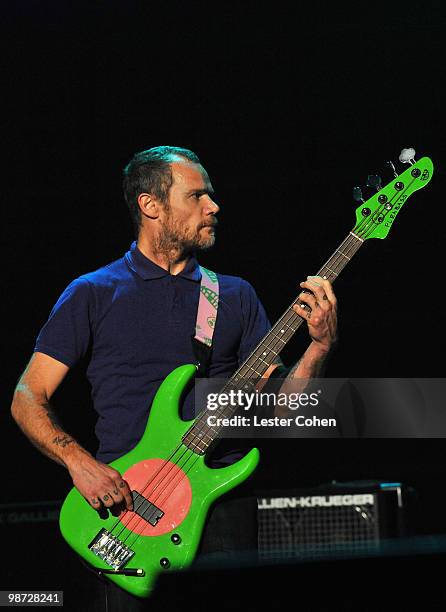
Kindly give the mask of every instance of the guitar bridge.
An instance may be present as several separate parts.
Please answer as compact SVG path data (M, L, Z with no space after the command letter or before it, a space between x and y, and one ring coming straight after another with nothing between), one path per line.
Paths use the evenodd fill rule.
M118 538L103 528L97 535L88 547L93 553L115 570L119 570L136 554Z

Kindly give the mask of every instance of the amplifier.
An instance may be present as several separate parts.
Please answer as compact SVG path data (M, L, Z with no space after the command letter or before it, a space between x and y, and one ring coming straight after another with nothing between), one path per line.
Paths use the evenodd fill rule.
M393 538L403 536L405 531L403 511L403 487L401 483L366 481L357 481L348 483L333 483L310 489L297 489L280 491L258 492L257 496L258 518L258 550L260 559L289 558L306 560L362 554L372 554L379 551L381 541L385 538Z

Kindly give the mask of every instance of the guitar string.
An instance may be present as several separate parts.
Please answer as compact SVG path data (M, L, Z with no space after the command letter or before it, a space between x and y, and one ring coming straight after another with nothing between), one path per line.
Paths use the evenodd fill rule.
M362 236L366 238L370 236L377 224L373 218L382 213L386 210L386 206L396 198L397 199L412 185L413 181L411 181L406 188L398 192L395 192L391 198L386 202L381 203L375 211L373 217L367 216L360 220L353 230L336 251L334 257L333 255L321 269L321 273L325 267L332 272L328 276L332 275L336 278L346 264L345 260L337 271L333 272L330 267L337 268L340 260L343 256L349 258L344 251L340 250L347 244L347 248L353 244L353 249L347 251L350 255L358 249L360 245L356 244L355 240L351 241L350 234L355 239L363 240ZM284 324L283 326L292 329L294 334L296 330L287 324L300 315L292 313L288 310L285 314L291 314L286 321L286 316L279 320L282 326L282 319L284 319ZM253 355L258 351L258 346L247 361L254 356L257 360L260 359L260 355ZM248 366L254 373L259 374L252 366ZM220 414L226 414L226 410L222 410ZM347 239L350 239L350 244L347 243ZM297 298L294 303L296 303L300 300ZM263 348L267 348L264 343L263 344ZM338 252L341 256L341 258L337 255ZM282 339L279 335L278 340ZM264 360L260 360L265 364ZM196 424L192 427L196 428ZM277 327L278 323L274 326ZM216 415L219 414L217 411Z
M198 435L199 441L198 443L193 445L198 448L200 444L204 442L205 445L208 445L201 435ZM246 361L244 365L246 367L247 367L257 374L260 374L253 367L246 364ZM195 423L189 431L192 433L195 428L196 431L197 427L197 423ZM166 491L167 487L172 483L168 482L162 491ZM224 414L225 412L226 411L221 411L218 413L217 411L217 414ZM202 431L204 427L200 426L197 428ZM208 436L212 442L212 436L207 435L207 438ZM272 339L272 343L274 344L274 336ZM214 428L210 428L215 434ZM233 387L235 386L237 388L238 385L230 385ZM174 478L176 478L178 474L178 471L177 474L175 474ZM157 486L161 485L160 484L159 482ZM255 351L252 353L255 354ZM200 449L203 450L205 449Z
M163 478L157 482L154 488L149 495L150 497L158 487L163 484L163 480L169 477L170 472L179 464L176 462L181 462L184 455L189 450L185 445L183 455L176 460L174 464L171 463L169 468ZM140 493L144 492L156 479L161 473L168 464L164 463L152 477L148 484L147 482ZM158 499L171 483L178 475L181 468L180 466L179 468L169 482L165 486L162 490L160 494L157 498ZM179 446L173 452L168 460L173 459L174 455L180 450L181 446ZM123 524L122 516L120 521L119 519L112 529L113 531L117 524ZM127 527L135 516L131 516L130 520L126 523L124 523L124 526ZM136 509L139 509L144 502L144 499ZM199 446L191 441L191 442L195 447ZM155 500L149 500L153 502L157 500ZM195 457L197 455L194 453ZM186 461L189 459L187 457Z
M155 486L150 495L152 495L157 488L164 484L164 486L158 493L156 498L149 501L155 502L159 500L165 494L163 502L167 501L168 498L179 484L179 483L185 476L185 472L181 468L185 467L187 462L194 456L198 459L198 457L195 453L191 452L182 466L179 466L177 462L175 465L179 468L175 472L172 478L166 482L166 480L174 468L176 466L171 465L166 474ZM173 484L172 491L166 494L167 489ZM133 531L142 519L138 519L136 525L132 526ZM128 522L126 526L129 526L130 522L136 517L132 516ZM259 373L251 366L247 367L257 373ZM184 449L183 456L187 452L187 448ZM157 472L158 476L161 473L162 469ZM175 484L175 480L179 478L177 477L180 476L179 480ZM201 436L200 437L200 442L204 442ZM180 457L177 461L181 461L182 457ZM151 483L157 477L153 477ZM194 446L199 447L195 443ZM192 467L191 465L187 471ZM160 502L159 504L161 507L162 505ZM176 453L174 452L172 456ZM145 490L148 486L147 484ZM195 463L194 461L192 465ZM163 480L165 481L163 484Z
M136 516L140 516L137 513L139 509L143 506L146 500L150 501L152 500L145 498L147 499L142 499L140 503L134 502L134 510L132 511L125 509L120 517L118 517L114 525L109 530L111 534L118 527L122 527L116 537L120 537L121 533L124 531ZM170 469L177 464L173 462L173 458L181 449L181 443L177 448L173 450L170 456L166 460L162 460L163 464L159 467L155 473L151 475L151 479L146 483L144 484L143 488L136 491L141 495L156 479L167 466L170 466ZM124 520L127 514L130 517L126 524ZM186 446L186 450L188 450ZM179 460L181 460L180 456Z
M372 217L368 216L361 220L355 227L352 232L356 232L358 238L364 237L364 239L368 238L375 228L377 224L373 218L382 213L386 210L386 205L391 204L394 199L397 199L409 189L413 183L415 179L408 183L407 187L400 191L394 193L390 200L381 204L377 209ZM336 261L332 256L321 269L320 274L326 266L327 268L333 267L336 271L333 275L336 279L343 267L342 265L337 271L336 269L339 263L339 256ZM344 241L336 252L346 255L341 249L342 249L346 241ZM227 416L227 409L222 409L219 414L219 416ZM294 311L285 323L284 327L288 326L288 324L294 315ZM352 251L355 252L356 246L354 243ZM353 242L350 241L350 247ZM351 251L348 251L350 256ZM288 341L289 337L285 340ZM343 262L345 266L347 264ZM294 333L297 330L293 330ZM280 336L278 340L281 340Z
M184 477L185 473L182 471L178 470L172 479L166 483L164 483L164 486L158 494L156 498L156 501L160 499L164 494L164 498L163 501L166 501L168 498L173 492L173 491L178 484L178 483L174 484L173 489L172 491L166 494L167 489L173 484L175 480L180 474L180 482ZM277 341L282 339L277 337L272 336L271 341L273 345L277 348L276 345ZM258 375L260 373L251 366L247 365L245 361L244 366L253 371L254 373ZM203 438L202 436L198 436L200 441L196 444L193 444L197 447L203 442ZM224 414L226 410L219 410L221 411L216 413L218 414ZM237 388L241 385L238 384L234 385L233 383L231 386ZM264 348L269 348L269 345L265 346L264 344ZM195 424L192 429L196 429L196 424ZM212 436L208 436L211 440L212 442ZM186 463L190 458L189 456L186 460ZM162 481L159 482L157 486L159 486L160 485ZM255 350L251 356L251 358L254 353L255 354ZM338 262L341 258L338 257ZM182 467L186 466L185 465L184 463ZM159 505L162 506L161 502ZM344 241L343 245L346 242ZM294 315L294 311L293 310L293 315ZM302 317L300 317L302 320L303 321ZM211 428L212 430L215 428ZM218 432L213 432L216 433ZM200 449L203 450L205 449Z
M162 496L167 490L175 481L180 474L180 482L185 474L182 470L182 466L183 468L192 456L186 457L186 462L181 466L179 466L179 461L180 463L183 457L182 456L174 462L176 463L171 463L169 468L163 478L157 482L154 488L149 495L149 497L153 496L155 490L164 484L164 486L158 493L156 498L149 500L153 503L162 497ZM164 464L152 477L151 481L146 484L142 490L141 493L145 491L149 487L151 483L156 480L156 477L160 475L164 467L168 464ZM165 496L163 501L167 501L168 497L172 494L178 484L174 484L172 491ZM166 480L171 472L175 469L175 465L178 467L173 476L170 480L166 482ZM124 524L123 528L129 526L131 521L135 518L133 514L128 522ZM172 458L181 447L178 447L172 454L170 458ZM199 443L203 442L202 436L200 436L200 441L198 444L194 444L194 446L198 447ZM253 370L253 372L258 373L252 366L248 366L249 369ZM344 240L344 243L342 243L340 248L343 247L347 240ZM187 450L187 447L185 447L185 452L183 452L183 456ZM337 257L338 261L342 258ZM272 341L274 344L274 337ZM337 250L341 253L340 249ZM336 263L332 266L335 267ZM346 238L350 238L350 234L349 236ZM136 524L133 528L136 528ZM338 270L337 274L340 272ZM142 518L139 520L143 520ZM120 522L122 523L122 519Z
M360 230L363 236L366 233L370 234L370 231L366 231L369 230L373 230L373 229L376 225L372 218L369 217L364 219L359 222L359 224L353 229ZM383 203L375 212L375 215L381 213L385 208L385 204L387 203ZM337 261L335 260L334 259L334 263L330 263L332 258L329 259L327 263L329 263L334 267L336 267L340 259L341 258L337 257ZM344 241L339 249L337 249L336 253L340 252L341 256L346 254L341 251L342 246L343 247L347 240L344 240ZM400 193L403 193L407 188L404 191L400 192L396 192L393 197L398 197ZM335 276L337 276L342 269L342 265L339 271L338 269L334 275ZM248 367L258 374L255 369L249 366ZM323 268L327 266L327 264L325 264L321 269L322 272ZM360 226L365 225L365 229ZM350 237L350 233L347 238L348 240ZM354 245L353 252L355 249L356 245ZM350 238L350 243L352 243L351 239ZM355 239L358 236L354 236ZM255 357L259 358L259 355ZM295 330L293 330L293 334ZM367 225L369 226L368 228ZM295 302L296 303L297 299ZM293 313L294 315L294 310Z
M182 469L178 464L179 463L170 463L170 468L167 473L162 479L166 479L171 471L173 470L176 465L178 469L171 480L166 484L159 494L155 501L159 499L160 499L163 494L176 478L180 475L180 481L184 478L185 474L185 473ZM369 234L373 231L373 227L375 224L369 222L373 220L371 219L364 219L365 224L366 225L365 232ZM342 255L346 255L339 249L337 249L336 253L340 253L341 254L341 258L337 257L337 261L334 259L332 263L331 260L332 258L329 259L327 263L330 263L335 269L340 259L342 259ZM163 465L154 476L153 476L151 481L144 486L143 491L147 489L151 482L155 480L156 476L160 474L164 467L165 467L166 463L163 464ZM178 486L179 482L175 484L174 485L173 489L169 494L168 493L163 501L163 504L173 492L177 486ZM363 222L360 222L357 227L353 228L361 231L362 235L364 235L364 228L361 228L361 225L364 224ZM343 266L338 270L335 273L331 271L331 272L335 278L337 277L340 272L346 264L344 261L344 266ZM178 451L181 447L180 445L171 455L168 461L170 461ZM152 491L150 495L152 495L156 488L160 486L163 481L164 480L160 480ZM190 456L186 458L186 462L193 456L195 456L198 460L199 455L197 455L191 451L192 454ZM254 373L259 374L252 366L246 366L250 369L254 372ZM183 457L187 450L191 450L186 447L185 446L185 450L183 453ZM342 243L340 248L342 248L346 242L344 239L344 243ZM375 210L375 215L380 213L379 212L379 208L376 212ZM326 263L321 269L321 271L326 267ZM382 210L386 209L385 208L385 203L382 207ZM127 524L128 525L134 517L133 516ZM297 298L294 303L298 303L298 298ZM202 436L200 436L200 442L202 442ZM243 363L240 369L246 364L246 361L244 365ZM282 337L278 337L279 340L282 340ZM288 326L288 321L284 324ZM298 330L293 330L293 334ZM403 191L399 193L404 193L406 189ZM254 350L253 353L250 357L256 352ZM294 315L294 311L290 314ZM294 320L294 316L290 317ZM181 461L182 457L181 458L180 456L179 461ZM370 231L367 232L367 231L370 227ZM188 469L188 471L190 470L192 466ZM394 195L398 196L398 193ZM367 225L369 225L369 228L367 228ZM348 239L350 235L346 238ZM265 347L263 348L269 348L267 347L269 346ZM355 248L353 248L354 252ZM274 342L274 338L272 341ZM210 437L211 439L212 441L212 437ZM183 464L184 468L185 464ZM223 410L222 415L224 412ZM303 319L302 316L301 319ZM259 358L259 356L256 357ZM354 247L356 246L355 244ZM299 325L300 327L300 322Z
M263 340L256 348L251 355L233 376L233 378L237 376L237 373L240 373L243 368L247 368L257 375L263 375L254 368L255 367L249 365L247 362L254 357L258 360L260 357L255 353L260 349L264 351L264 349L271 350L271 346L277 349L281 341L283 342L282 337L279 337L272 334L271 339L269 344L265 344ZM339 250L347 244L347 252L351 255L353 251L360 247L357 244L358 241L356 237L352 240L350 234L340 246L340 247L337 251L341 253L341 257L336 256L335 263L331 263L331 257L328 261L333 267L337 267L337 263L344 259L347 257L345 249L343 251ZM293 311L287 310L285 315L288 315L288 321L284 315L279 320L274 327L283 326L290 327L288 324L292 318L294 323L299 316L301 321L305 320ZM199 423L195 423L187 433L192 434L194 429L200 431L199 427ZM238 388L239 384L235 384L230 382L223 388L233 387ZM221 410L214 413L217 415L226 413L226 411ZM336 271L336 275L340 273L340 269ZM294 333L298 329L291 328ZM353 249L348 249L348 247L353 245ZM323 270L326 264L320 269ZM203 442L200 435L200 442ZM294 303L298 301L297 297ZM204 429L201 426L201 431ZM277 354L275 350L273 352ZM270 364L267 364L269 368Z
M180 480L181 481L185 475L185 473L181 468L181 467L178 467L178 469L175 474L173 478L171 478L169 482L165 485L161 492L155 500L149 500L153 502L152 503L161 497L161 496L171 484L173 482L174 482L180 472L181 475ZM167 478L170 472L174 469L174 465L179 465L177 463L173 464L170 464L170 467L167 473L163 478L162 480L158 482L150 495L151 495L156 488L159 487L163 480ZM131 536L132 535L130 534L135 532L133 530L137 528L138 524L144 519L142 517L137 520L136 525L132 526L132 532L127 535L124 541L124 542ZM199 456L192 452L186 459L186 462L184 463L182 467L185 467L186 463L188 462L191 457L195 455L197 461ZM160 474L163 470L163 468L167 465L164 463L162 467L158 471L155 476L154 476L150 482L152 482L155 480L156 476ZM129 526L132 521L135 517L135 515L132 515L130 519L125 526L122 527L121 532L121 534L124 529L124 528ZM173 487L172 493L171 491L167 496L166 494L165 501L172 494L174 489L178 486L179 482ZM181 447L178 447L171 455L171 459L176 453ZM253 369L251 365L247 367L255 372L256 372L254 368ZM138 538L140 534L137 534L135 538L133 543L136 542L137 537ZM195 460L192 465L189 467L187 471L189 471L195 463ZM183 453L183 457L187 451L187 447L185 447L185 449ZM143 489L143 491L148 488L149 484L147 484ZM345 239L343 244L342 242L341 249L344 244L345 244L346 240ZM336 263L334 264L330 264L334 267L336 267ZM331 263L331 258L327 261ZM180 457L178 461L181 461L182 457ZM335 277L339 273L340 269L336 274ZM242 364L242 366L240 369L245 365L246 364ZM273 343L274 341L274 336L272 339ZM338 262L341 258L338 257ZM118 523L122 522L118 520L117 523ZM322 270L326 266L323 266ZM276 338L276 342L278 339L280 338ZM350 234L349 236L346 238L349 238ZM143 502L141 503L144 503L144 499ZM340 251L340 249L337 250ZM298 297L296 300L297 301ZM294 315L294 310L293 313Z
M172 494L174 489L178 486L183 478L187 476L187 474L194 466L196 462L197 462L201 455L195 454L192 450L185 447L186 452L183 454L183 458L187 451L190 451L185 461L182 466L180 466L174 478L170 482L174 481L177 476L181 474L180 480L174 485L174 488L167 496L166 499ZM135 536L131 542L127 545L131 548L141 536L144 533L135 533L135 529L140 525L141 521L144 521L143 517L138 519L135 525L132 525L130 532L128 533L123 541L125 542L133 536ZM193 460L191 465L186 468L186 464L190 461L191 458ZM157 502L161 495L160 495L154 499L152 503Z
M127 528L128 532L124 538L120 539L121 543L125 543L136 533L136 536L133 541L127 546L132 547L141 534L134 532L142 521L148 522L144 518L139 515L132 513L129 521L127 521L126 525L122 527L121 531L114 537L120 537L125 528ZM186 474L182 469L186 464L190 458L194 457L198 460L199 456L192 451L186 447L184 447L183 455L179 460L180 462L186 453L190 453L186 460L183 464L183 467L179 466L174 477L170 482L174 481L178 474L182 474L181 480ZM130 523L135 520L135 518L137 522L130 527ZM195 460L192 465L188 467L188 471L192 468L195 463ZM155 500L149 500L152 504L159 498L155 498ZM117 523L119 524L121 521L118 519ZM179 482L178 483L174 486L178 486ZM162 466L165 467L166 463ZM180 447L176 450L180 450ZM177 466L179 464L174 464ZM126 513L129 511L125 511ZM172 469L172 463L171 466Z
M299 325L306 319L293 311L291 306L277 322L269 333L271 336L271 342L265 346L265 341L261 341L251 355L233 376L233 378L240 374L242 370L247 368L259 376L261 373L247 363L254 358L257 360L261 357L255 353L264 351L266 350L279 354L270 347L279 348L281 343L287 342L289 338L285 341L282 336L278 336L274 333L274 329L287 327L294 334L296 330L288 324L291 322L296 323L300 318ZM332 267L336 267L340 261L345 262L345 258L349 259L350 255L359 248L358 241L356 237L353 241L349 235L340 246L337 251L341 253L341 257L337 256L334 264L330 262L334 256L328 260ZM350 243L347 247L353 245L353 249L347 251L349 255L346 254L345 248L342 252L341 250L350 238ZM226 410L222 409L213 413L216 415L226 415ZM224 388L234 387L236 388L239 386L229 381ZM299 297L298 296L292 305L299 302ZM321 273L327 265L328 264L324 264L321 270ZM342 269L338 269L335 276L337 276ZM192 427L196 428L197 424Z
M174 486L171 492L168 493L165 500L172 494L175 489L195 464L202 455L196 453L190 449L184 446L183 454L179 461L186 455L186 459L182 465L177 464L178 469L173 477L155 499L150 500L152 503L157 502L172 482L180 475L179 481ZM131 530L122 541L126 541L133 535L135 535L135 530L144 519L141 517L137 519L136 524L132 525ZM142 534L137 533L133 541L129 546L133 546L136 541ZM190 466L186 470L186 465L191 459L195 459ZM134 515L127 524L128 526L135 517ZM163 482L161 481L156 485L158 486Z
M359 223L356 229L360 229L363 236L367 233L370 234L376 224L373 221L373 219L365 219ZM183 473L179 467L172 479L167 483L161 491L156 499L160 499L163 494L174 481L175 483L175 479L180 475L180 481L184 476L184 471ZM337 257L337 262L334 258L332 263L331 258L328 261L333 268L336 268L341 258ZM344 266L341 266L340 269L335 272L331 271L334 277L336 278L342 269L346 265L344 261ZM375 211L375 216L385 209L385 203ZM260 373L251 366L247 365L248 369L251 369L256 375ZM346 254L338 248L337 253L340 252L341 256ZM162 482L162 479L156 486L152 493L158 487L159 487ZM200 442L199 443L203 442L203 436L199 435ZM216 433L213 428L207 428L212 430L214 434L217 433L218 435L218 429ZM226 410L222 410L219 414L225 414ZM171 493L165 496L165 502ZM213 437L208 435L208 436L212 442ZM193 429L197 429L196 424L194 424ZM285 322L286 326L288 326L288 321ZM279 340L282 340L282 337L278 337ZM365 225L365 228L361 227L361 225ZM296 331L292 327L293 333ZM174 490L177 485L174 485L173 490ZM396 198L399 194L395 194ZM355 250L356 245L355 245L353 250ZM260 357L256 355L257 359ZM341 247L345 244L346 240ZM294 316L290 318L294 319ZM296 300L295 304L298 301ZM323 270L324 266L321 270ZM188 461L189 457L186 461ZM274 343L274 338L273 341ZM268 347L263 347L266 348ZM255 355L255 350L254 353ZM197 446L199 445L194 445ZM380 210L381 207L381 211Z

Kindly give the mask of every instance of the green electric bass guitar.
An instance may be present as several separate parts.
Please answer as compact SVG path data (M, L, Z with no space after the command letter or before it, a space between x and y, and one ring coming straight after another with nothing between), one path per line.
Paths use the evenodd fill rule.
M163 381L154 399L144 435L133 450L109 464L119 471L130 487L134 502L134 511L123 510L119 516L101 516L74 487L63 503L60 515L60 529L67 543L93 568L131 594L141 597L148 597L160 572L183 569L192 563L197 551L209 507L218 498L245 480L256 469L260 453L254 448L238 462L225 468L211 469L205 463L206 455L219 435L219 428L209 426L204 412L192 421L182 421L178 413L183 392L196 373L196 365L189 364L178 367ZM404 149L399 160L409 166L398 176L393 165L394 179L382 189L379 177L371 176L367 185L377 188L375 194L365 202L358 187L354 189L355 198L361 203L356 212L356 225L317 274L333 282L365 240L371 238L385 238L403 205L412 193L426 185L432 177L433 165L427 156L415 162L413 149ZM225 388L244 389L248 378L253 386L259 381L289 340L304 321L292 308L297 303L303 304L298 296L228 382ZM226 406L224 416L230 416Z

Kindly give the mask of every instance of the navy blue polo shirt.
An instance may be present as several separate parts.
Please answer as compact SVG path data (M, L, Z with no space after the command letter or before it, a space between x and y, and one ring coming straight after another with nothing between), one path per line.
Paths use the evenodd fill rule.
M98 417L95 432L99 441L98 460L108 462L131 450L137 443L144 432L152 400L163 379L178 365L197 362L190 338L194 336L200 289L201 273L196 259L192 258L180 274L172 275L143 255L134 242L123 258L74 280L61 295L40 332L34 350L47 354L71 368L91 350L87 373L92 389L92 398ZM229 377L248 356L271 327L264 310L251 285L242 278L218 274L220 297L209 371L211 377ZM193 389L183 401L182 418L193 418Z

